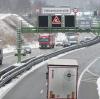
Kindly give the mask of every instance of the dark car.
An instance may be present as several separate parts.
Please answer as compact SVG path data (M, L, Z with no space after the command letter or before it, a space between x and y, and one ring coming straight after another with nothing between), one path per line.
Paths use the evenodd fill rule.
M24 50L25 53L27 54L31 54L31 48L29 47L25 47Z

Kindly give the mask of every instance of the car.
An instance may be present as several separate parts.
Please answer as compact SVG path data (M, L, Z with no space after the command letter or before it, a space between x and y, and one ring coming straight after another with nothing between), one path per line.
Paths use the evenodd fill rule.
M55 39L55 45L58 46L63 46L63 41L67 39L66 35L64 34L66 33L58 33Z
M93 39L90 37L85 37L79 42L82 44L90 41L91 40Z
M66 40L66 42L64 39L63 43L63 47L67 47L71 45L69 41Z
M63 41L61 40L56 40L55 42L55 46L63 46Z
M89 41L93 38L90 37L85 37L85 41Z
M71 36L68 36L68 40L71 45L79 43L78 42L77 36L73 36L75 35Z
M27 54L31 54L31 48L29 47L25 47L24 50L25 53Z

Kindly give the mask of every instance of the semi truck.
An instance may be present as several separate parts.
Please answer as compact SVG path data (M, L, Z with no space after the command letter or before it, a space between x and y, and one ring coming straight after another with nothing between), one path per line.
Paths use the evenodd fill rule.
M47 83L48 83L47 86L47 99L77 99L77 91L78 75L78 66L79 68L77 60L73 59L52 59L50 60L49 60L47 64L48 64L48 72L46 73Z
M54 34L50 33L49 34L45 33L47 34L40 34L39 37L38 42L39 40L39 48L54 48L55 44L55 38Z

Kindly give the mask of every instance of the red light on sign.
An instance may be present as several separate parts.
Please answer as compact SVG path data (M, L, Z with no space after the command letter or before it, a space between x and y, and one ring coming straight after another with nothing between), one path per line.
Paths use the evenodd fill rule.
M52 24L61 24L61 22L58 16L55 16L52 22Z

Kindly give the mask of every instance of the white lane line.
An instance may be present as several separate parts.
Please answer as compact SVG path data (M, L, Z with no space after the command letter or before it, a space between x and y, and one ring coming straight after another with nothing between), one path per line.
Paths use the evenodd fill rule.
M79 92L79 88L81 81L81 80L85 72L96 62L99 58L97 58L89 64L83 71L80 76L78 82L78 90Z
M87 70L87 72L94 76L99 77L100 77L100 75L97 74L92 72L89 70Z
M97 78L90 78L81 80L82 81L88 81L97 80Z
M40 94L43 94L43 89L41 89Z
M48 85L47 81L45 85L47 86Z
M91 83L95 84L95 81L97 80L93 80L89 81L83 81L81 82L87 83Z

